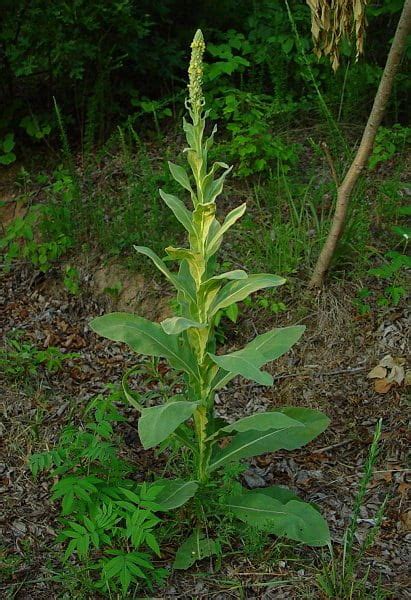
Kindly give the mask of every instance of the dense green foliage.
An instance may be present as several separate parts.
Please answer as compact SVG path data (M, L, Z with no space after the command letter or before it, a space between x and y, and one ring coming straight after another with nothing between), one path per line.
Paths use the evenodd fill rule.
M354 51L347 42L343 49L344 60L336 81L326 60L318 63L310 51L310 14L305 2L294 0L289 3L301 36L301 48L292 34L285 3L281 0L204 2L184 2L180 0L100 2L79 0L69 3L58 0L52 3L3 0L0 28L0 136L17 132L20 139L41 140L57 128L52 108L54 96L67 119L72 139L81 140L92 137L101 143L119 122L129 115L138 122L144 112L152 115L158 128L158 119L180 111L180 99L184 93L184 68L191 31L200 25L208 36L211 63L206 75L209 92L218 100L212 105L218 116L230 122L229 130L237 136L247 123L238 122L238 114L249 106L255 111L252 120L261 130L254 133L260 139L262 123L256 123L255 115L263 114L268 125L281 119L281 126L293 119L301 120L301 109L307 118L313 118L317 109L307 65L311 65L314 74L335 115L340 115L344 121L363 118L367 111L384 62L401 4L399 0L386 0L372 4L368 12L369 24L365 56L358 65L353 62ZM405 63L391 105L390 118L397 120L405 113L407 105ZM254 153L256 161L265 159L264 140L260 140ZM340 107L342 93L347 100ZM303 59L301 49L307 53Z
M229 262L235 264L244 252L249 265L258 270L271 270L281 275L310 272L328 231L336 188L323 150L327 143L337 179L341 180L371 105L402 3L396 0L386 0L369 5L365 55L356 63L351 45L345 40L342 47L342 64L335 76L325 58L318 62L312 52L309 9L304 2L290 1L291 20L283 1L239 2L202 3L193 10L191 4L164 0L152 6L143 2L53 4L6 2L0 30L1 113L0 126L0 164L24 163L16 183L29 213L9 225L0 243L7 269L23 259L45 273L72 252L98 251L109 257L119 256L131 266L146 271L146 263L131 252L132 244L149 245L158 253L162 251L164 230L176 244L181 236L171 215L164 211L156 189L166 186L173 193L176 185L168 172L166 161L179 134L174 128L182 116L186 85L184 70L191 25L203 24L209 40L204 78L206 100L219 129L218 143L210 151L210 159L222 157L234 165L232 182L236 192L249 197L249 186L253 186L253 210L245 216L231 244ZM402 168L398 164L391 180L368 192L363 182L356 189L345 232L334 260L334 272L367 272L373 255L375 267L386 267L393 255L380 256L374 247L373 232L376 220L380 237L390 242L389 252L403 252L400 236L390 239L389 230L402 227L400 178ZM384 127L380 130L367 173L372 176L402 154L410 138L410 129L400 124L405 121L409 86L406 75L409 59L409 49L397 76ZM368 302L368 288L359 291L358 307L361 313L377 302L396 303L403 294L403 268L397 259L386 277L387 291ZM71 294L80 291L80 274L71 271L61 276ZM38 160L61 147L60 165L54 160L38 173ZM366 192L376 198L376 216L369 209ZM39 188L44 202L31 204ZM157 152L160 143L166 152Z

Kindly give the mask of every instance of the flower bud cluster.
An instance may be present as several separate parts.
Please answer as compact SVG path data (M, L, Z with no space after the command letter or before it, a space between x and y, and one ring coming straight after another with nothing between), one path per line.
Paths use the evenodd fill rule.
M205 49L205 45L203 36L201 30L197 30L191 46L192 50L190 63L188 71L189 75L189 82L188 86L189 92L189 102L194 115L199 115L201 111L204 101L202 89L203 69L203 56Z

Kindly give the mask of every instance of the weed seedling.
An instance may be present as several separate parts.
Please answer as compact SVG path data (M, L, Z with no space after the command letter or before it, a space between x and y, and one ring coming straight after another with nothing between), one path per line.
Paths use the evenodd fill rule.
M377 425L364 468L364 471L355 500L350 522L344 534L342 555L336 556L330 543L331 562L324 564L322 571L317 577L317 582L321 590L325 593L327 598L332 598L340 600L350 600L354 598L368 599L380 598L382 599L386 597L379 584L370 596L367 591L370 572L370 566L366 569L364 574L360 575L360 567L361 561L366 553L373 545L380 529L388 499L388 495L380 507L374 519L374 524L358 547L355 547L356 534L358 529L358 522L361 508L364 504L368 486L372 478L374 466L379 453L379 443L381 435L382 421L380 420Z

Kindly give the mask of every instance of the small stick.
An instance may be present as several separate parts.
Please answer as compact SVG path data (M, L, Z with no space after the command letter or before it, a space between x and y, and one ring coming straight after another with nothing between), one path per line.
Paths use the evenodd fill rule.
M341 442L318 449L312 451L312 453L319 453L327 451L350 443L354 441L353 439L348 439Z
M334 181L336 187L338 190L339 184L338 179L333 159L330 152L329 148L326 142L324 141L320 143L320 146L324 153Z

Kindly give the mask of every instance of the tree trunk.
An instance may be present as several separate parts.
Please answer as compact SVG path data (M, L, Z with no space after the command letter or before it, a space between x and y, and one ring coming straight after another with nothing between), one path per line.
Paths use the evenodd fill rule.
M317 261L309 284L310 288L320 287L328 270L338 242L343 231L348 206L351 193L361 173L366 165L372 151L377 131L380 124L391 93L394 80L405 48L407 36L411 30L411 0L405 0L403 8L384 70L362 138L355 157L341 184L338 188L335 212L328 236Z

